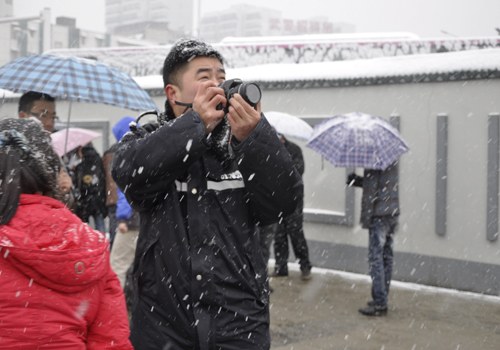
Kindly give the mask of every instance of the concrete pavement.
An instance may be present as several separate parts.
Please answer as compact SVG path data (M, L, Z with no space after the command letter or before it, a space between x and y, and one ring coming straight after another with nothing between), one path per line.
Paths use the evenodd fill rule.
M319 350L323 349L390 350L417 350L426 349L473 350L500 349L500 297L487 296L393 281L390 294L388 315L384 317L367 317L358 313L358 309L365 306L370 297L371 280L369 276L344 273L332 270L313 268L311 280L302 282L298 265L289 263L289 278L270 278L270 285L275 289L270 298L272 350ZM269 262L271 272L273 260Z

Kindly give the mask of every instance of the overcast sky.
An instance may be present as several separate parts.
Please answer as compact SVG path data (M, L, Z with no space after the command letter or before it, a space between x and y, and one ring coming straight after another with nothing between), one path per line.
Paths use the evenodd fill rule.
M258 6L281 10L284 18L299 19L305 19L316 16L326 16L331 22L346 22L354 24L357 32L377 32L398 31L413 32L421 37L480 36L494 36L498 35L494 28L500 28L500 0L345 0L201 0L201 13L204 14L227 8L233 4L242 3L248 3ZM52 23L59 16L77 17L77 26L83 29L105 32L105 0L13 0L14 6L14 15L18 16L31 15L36 15L45 7L51 8ZM447 36L442 31L449 33Z

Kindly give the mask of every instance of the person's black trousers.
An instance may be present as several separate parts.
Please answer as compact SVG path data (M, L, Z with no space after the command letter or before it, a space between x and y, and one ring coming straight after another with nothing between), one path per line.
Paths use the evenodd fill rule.
M288 275L287 260L288 262L289 252L288 237L289 235L295 256L299 261L301 270L306 270L311 268L312 266L309 260L309 256L307 244L303 230L303 201L302 199L295 212L291 215L283 219L283 221L277 226L274 237L274 251L276 263L275 264L275 274L284 276Z

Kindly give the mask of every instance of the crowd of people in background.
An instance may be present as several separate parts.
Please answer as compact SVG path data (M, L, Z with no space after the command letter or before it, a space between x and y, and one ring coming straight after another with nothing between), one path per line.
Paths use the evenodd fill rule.
M10 258L0 259L2 277L21 282L51 305L50 312L38 304L33 310L38 319L58 320L45 333L53 336L50 341L62 348L175 349L269 349L269 277L288 277L289 237L304 280L310 279L312 266L303 229L303 175L305 166L301 148L277 132L261 114L260 103L253 107L238 94L228 99L219 85L225 80L224 60L216 49L199 40L182 40L175 44L166 58L163 73L166 97L165 110L156 124L138 126L131 117L124 117L112 129L117 143L100 155L90 143L69 151L61 159L52 149L49 136L58 121L55 100L49 95L33 91L22 95L19 104L19 118L0 121L0 189L2 196L0 203L0 237ZM392 235L396 227L399 210L396 191L382 191L384 205L377 201L377 186L382 182L393 181L397 174L393 167L384 172L368 170L363 178L353 175L347 181L363 188L362 225L370 231L370 270L373 280L373 300L361 313L370 316L386 314L392 267ZM44 342L33 338L39 331L36 324L16 316L22 303L31 300L23 293L18 302L0 308L1 328L9 331L0 334L0 348ZM274 271L266 272L273 239L275 260ZM123 291L127 287L128 317ZM16 289L3 279L3 288ZM30 264L33 257L44 264Z

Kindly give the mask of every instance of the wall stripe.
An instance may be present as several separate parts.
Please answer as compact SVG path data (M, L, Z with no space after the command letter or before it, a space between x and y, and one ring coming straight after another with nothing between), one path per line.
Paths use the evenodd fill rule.
M499 202L499 170L500 166L499 155L499 119L500 117L498 113L490 113L488 117L488 131L487 178L487 239L490 241L496 241L498 238Z
M391 114L390 119L390 124L394 127L399 131L400 131L400 119L401 119L399 114Z
M436 199L435 226L436 234L443 236L446 234L447 218L447 172L448 154L447 150L448 146L448 116L444 112L437 115L437 133L436 140L437 142L436 146L437 150L436 155Z
M311 222L340 225L351 227L354 225L355 190L353 187L345 186L345 208L343 214L331 213L327 213L310 208L304 208L303 215L304 221ZM308 117L303 120L310 124L313 127L329 117ZM355 168L346 168L346 180L348 175L348 174L354 172Z

